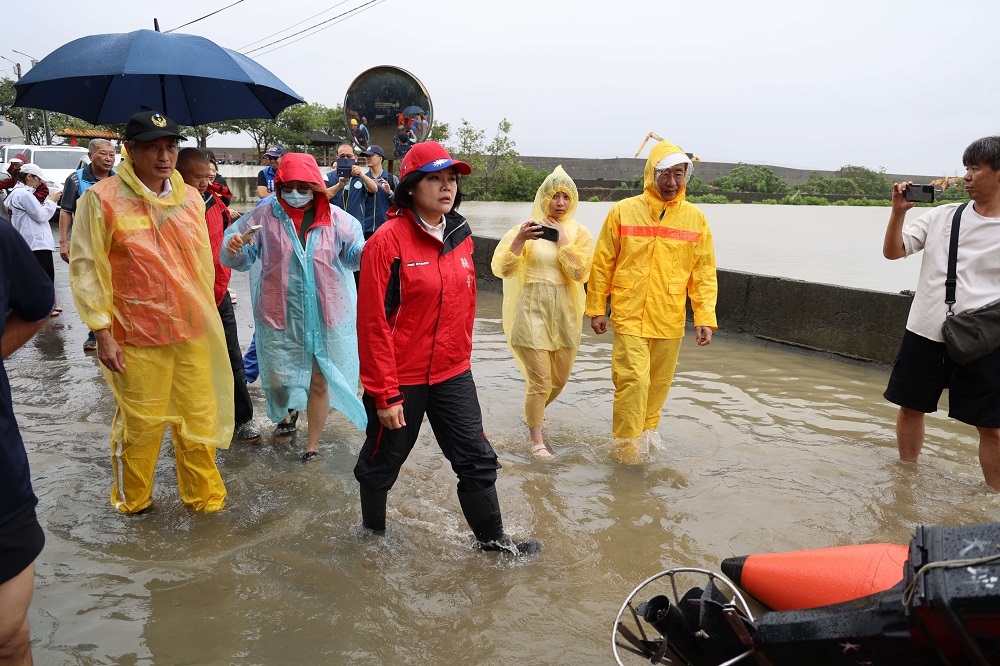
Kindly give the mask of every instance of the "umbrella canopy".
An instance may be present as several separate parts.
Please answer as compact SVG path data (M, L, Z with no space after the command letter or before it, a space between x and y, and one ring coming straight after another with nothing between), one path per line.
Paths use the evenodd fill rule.
M414 115L423 114L424 110L418 106L409 106L400 111L405 115Z
M143 107L161 112L179 124L190 125L244 118L273 118L286 107L304 101L272 73L246 56L219 46L201 36L140 30L131 33L92 35L67 43L44 58L15 84L17 95L14 105L69 114L95 124L122 123Z

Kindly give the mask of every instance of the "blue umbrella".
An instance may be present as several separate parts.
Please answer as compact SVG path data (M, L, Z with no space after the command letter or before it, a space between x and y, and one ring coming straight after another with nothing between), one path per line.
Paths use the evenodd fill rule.
M14 84L17 94L14 105L68 114L95 124L122 123L143 107L161 112L181 125L196 125L225 120L248 118L273 118L286 107L304 101L273 74L250 58L195 35L140 30L130 33L94 35L77 39L53 51Z
M414 115L423 114L424 110L418 106L409 106L400 111L405 115Z

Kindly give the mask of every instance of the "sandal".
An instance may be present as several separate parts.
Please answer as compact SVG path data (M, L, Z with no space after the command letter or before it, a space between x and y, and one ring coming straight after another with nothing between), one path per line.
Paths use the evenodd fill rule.
M532 445L531 453L537 458L546 460L553 458L553 454L549 452L544 443L540 443Z
M287 423L285 422L278 423L275 430L274 435L279 437L282 436L289 436L296 431L296 424L299 413L297 410L289 410L290 419Z
M302 455L301 460L302 463L305 464L318 461L319 459L319 451L307 451Z
M55 306L50 313L50 317L56 317L60 315L63 311L62 307Z

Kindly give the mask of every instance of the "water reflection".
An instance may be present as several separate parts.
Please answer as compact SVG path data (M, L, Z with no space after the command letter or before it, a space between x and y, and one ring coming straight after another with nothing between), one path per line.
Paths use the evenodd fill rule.
M887 370L718 336L704 349L687 338L660 428L666 450L647 467L627 468L608 462L611 407L610 338L585 333L574 375L560 398L546 410L545 435L556 457L548 464L532 459L521 414L524 387L501 334L499 295L482 293L475 333L473 365L484 409L484 422L503 465L498 483L508 531L541 537L545 552L535 560L513 560L477 552L455 497L455 478L425 426L401 479L390 493L386 539L362 533L353 466L362 438L341 416L332 414L323 439L324 468L305 468L296 461L305 441L235 447L220 454L220 468L229 490L229 509L213 516L190 515L177 497L171 447L165 447L157 469L154 512L138 517L118 517L107 504L111 477L107 435L114 405L93 360L80 350L85 332L68 300L65 264L57 263L58 294L66 312L8 361L18 417L27 444L47 545L38 561L37 587L30 614L37 664L424 663L603 663L609 660L610 625L624 597L641 580L671 565L717 568L724 557L766 551L885 541L906 543L915 524L969 524L993 520L1000 501L982 482L973 434L938 414L928 419L927 442L920 466L897 463L893 433L895 409L882 400ZM246 345L251 328L245 274L235 276L238 323ZM251 387L257 405L264 404L259 388Z

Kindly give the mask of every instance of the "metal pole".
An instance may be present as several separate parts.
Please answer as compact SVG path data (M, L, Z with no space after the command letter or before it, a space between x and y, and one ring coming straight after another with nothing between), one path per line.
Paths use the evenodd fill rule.
M52 142L52 137L49 124L48 110L43 110L43 126L46 138L46 144L51 146ZM32 67L36 66L38 62L37 60L32 58L31 61Z
M22 132L25 136L25 140L27 140L28 122L28 117L27 108L22 107L22 119L23 123ZM19 81L22 75L21 71L21 67L19 63L15 63L16 73Z

